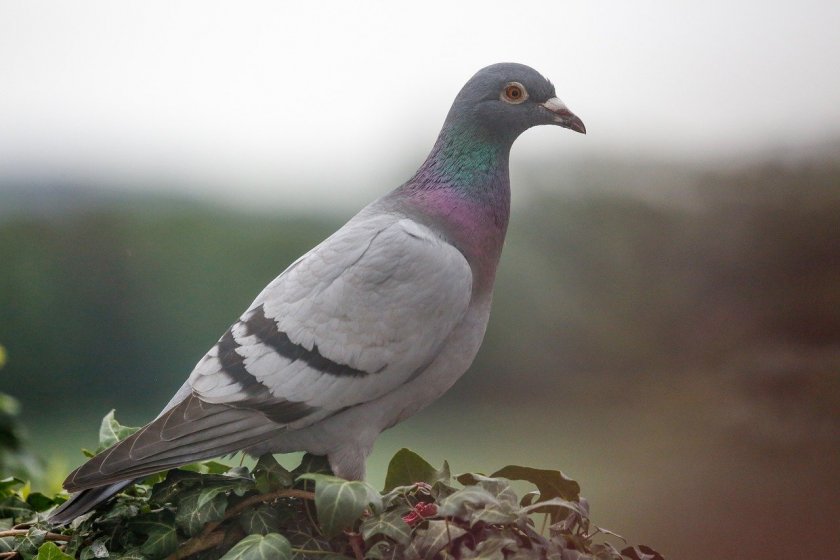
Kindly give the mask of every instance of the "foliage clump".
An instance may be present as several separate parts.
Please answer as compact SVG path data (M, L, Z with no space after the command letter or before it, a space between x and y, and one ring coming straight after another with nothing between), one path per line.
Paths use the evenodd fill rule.
M23 431L17 419L20 407L16 399L4 393L0 393L0 472L26 477L30 471L36 469L37 460L26 452L24 445L24 436Z
M25 441L25 433L18 419L20 408L18 401L10 395L0 392L0 476L12 475L24 478L30 478L39 474L42 467L38 459L26 450ZM7 359L5 347L0 344L0 370L4 367ZM3 485L0 481L0 489Z
M620 537L593 525L578 483L555 471L508 465L489 476L473 473L451 476L448 464L437 470L411 450L403 449L392 458L382 493L366 482L343 480L332 475L324 458L305 455L300 465L290 472L269 455L261 457L252 469L209 461L171 470L132 485L114 499L63 528L50 527L46 520L51 509L65 499L30 492L24 480L12 477L0 480L0 559L43 560L96 560L147 560L189 558L197 560L304 559L440 560L473 559L510 560L550 559L563 560L661 560L661 556L647 547L617 547L595 536ZM104 446L133 432L109 415L103 419L99 446ZM534 487L521 497L514 491L512 481L525 481Z

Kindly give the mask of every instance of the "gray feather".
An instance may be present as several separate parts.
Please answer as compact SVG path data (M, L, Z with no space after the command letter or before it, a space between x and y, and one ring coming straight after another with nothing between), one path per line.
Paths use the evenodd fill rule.
M54 524L63 525L68 523L80 515L85 513L116 494L125 487L132 483L131 479L106 486L99 487L84 490L73 495L50 514L49 521Z
M73 492L135 478L154 473L164 469L237 451L262 440L269 434L282 430L283 426L271 421L259 412L225 405L206 403L192 395L136 433L96 456L70 474L64 484L65 489Z

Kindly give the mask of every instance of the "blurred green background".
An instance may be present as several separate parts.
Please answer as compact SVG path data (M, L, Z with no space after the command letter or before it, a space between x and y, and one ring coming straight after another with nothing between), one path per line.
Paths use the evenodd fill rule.
M510 463L560 469L581 482L597 523L679 558L812 556L832 557L838 540L840 451L840 147L830 144L816 156L757 158L724 168L610 160L566 166L535 159L514 187L532 194L516 205L498 279L495 306L486 340L475 365L443 399L381 437L370 460L371 479L380 485L387 460L399 447L410 446L437 464L447 458L455 471L492 470ZM48 461L51 484L83 459L79 447L95 447L98 420L112 407L125 424L140 424L153 417L203 354L270 279L343 222L323 214L245 211L183 197L115 193L104 188L7 182L0 186L0 341L9 361L0 372L2 390L20 398L33 449ZM616 190L617 176L632 177L646 188Z

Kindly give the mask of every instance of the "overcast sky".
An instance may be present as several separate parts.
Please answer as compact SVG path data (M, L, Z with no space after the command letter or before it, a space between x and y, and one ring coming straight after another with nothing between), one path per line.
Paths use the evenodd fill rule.
M478 2L156 2L0 0L0 175L120 178L116 183L179 183L220 198L303 207L326 196L337 202L369 197L395 187L425 156L456 92L477 69L497 61L518 61L535 67L555 83L559 95L587 123L588 137L546 127L524 134L513 151L513 169L537 158L575 159L608 155L643 155L706 160L776 148L807 146L840 137L840 3L836 0L576 1Z

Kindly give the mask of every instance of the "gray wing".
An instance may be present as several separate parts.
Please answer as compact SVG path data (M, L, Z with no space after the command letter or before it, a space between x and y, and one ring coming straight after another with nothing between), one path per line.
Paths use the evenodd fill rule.
M471 299L472 275L468 262L458 250L415 221L387 216L351 223L298 261L264 290L216 348L195 369L189 379L195 393L207 402L226 403L286 401L300 403L319 410L334 411L377 398L397 387L429 363L465 313ZM297 428L308 424L310 414L300 419L287 419Z
M69 476L64 487L74 491L138 477L196 460L225 454L257 444L278 431L305 427L346 408L376 399L397 388L428 365L466 312L471 298L472 274L464 255L428 228L409 219L389 215L359 216L296 262L264 289L243 315L197 365L187 381L191 393L133 436L96 456Z

